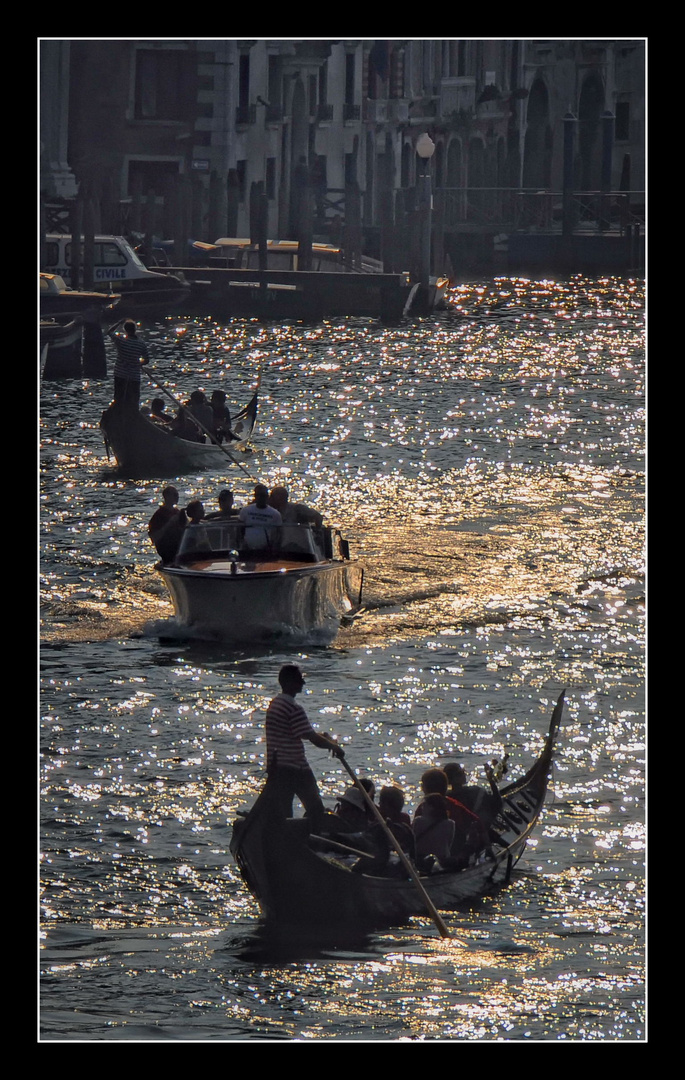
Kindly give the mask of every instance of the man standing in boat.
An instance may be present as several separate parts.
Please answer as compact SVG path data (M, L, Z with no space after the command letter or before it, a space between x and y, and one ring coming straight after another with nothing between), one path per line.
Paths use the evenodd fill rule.
M307 740L317 747L328 750L338 758L344 758L344 749L328 735L319 733L313 728L304 710L295 700L296 695L304 689L305 679L299 665L286 663L279 671L278 679L282 692L271 701L266 714L267 787L284 817L292 817L293 797L298 796L315 832L321 823L325 810L314 774L306 759L303 740Z
M138 412L140 402L141 366L149 362L149 354L147 346L136 334L136 323L130 319L121 319L106 331L114 343L117 353L114 372L114 404L129 412ZM118 329L123 326L124 334Z
M254 551L267 551L278 547L279 533L278 527L283 523L280 513L268 504L269 491L265 485L257 484L254 489L254 502L242 507L238 516L240 521L245 525L244 546Z

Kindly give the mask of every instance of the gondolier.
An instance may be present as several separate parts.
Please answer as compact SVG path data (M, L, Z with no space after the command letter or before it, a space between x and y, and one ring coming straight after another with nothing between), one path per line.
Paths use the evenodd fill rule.
M304 689L305 681L301 668L295 664L286 664L279 671L278 679L282 692L271 701L266 714L267 786L283 818L292 818L293 796L297 796L304 806L306 816L312 819L312 826L315 831L325 813L315 776L306 759L303 740L307 740L317 747L328 750L338 758L344 758L344 750L336 741L327 735L319 733L313 728L304 710L295 700L295 696Z
M110 327L107 332L115 346L117 355L114 372L114 404L128 412L137 413L139 409L141 376L141 365L149 363L149 354L147 346L136 334L136 323L130 319L122 319ZM123 324L124 334L118 330Z

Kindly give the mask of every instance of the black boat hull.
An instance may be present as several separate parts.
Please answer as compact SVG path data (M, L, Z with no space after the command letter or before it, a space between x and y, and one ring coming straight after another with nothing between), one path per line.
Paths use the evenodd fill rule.
M320 933L339 929L347 931L402 924L412 916L427 914L425 903L414 883L409 878L379 877L357 873L330 854L324 856L309 847L304 819L280 820L273 807L267 785L248 815L235 823L230 848L246 884L259 903L262 913L269 923ZM502 788L503 808L492 826L500 839L463 870L422 875L420 881L437 909L449 910L479 897L508 882L513 867L520 858L544 805L564 699L562 692L555 708L542 754L522 779Z

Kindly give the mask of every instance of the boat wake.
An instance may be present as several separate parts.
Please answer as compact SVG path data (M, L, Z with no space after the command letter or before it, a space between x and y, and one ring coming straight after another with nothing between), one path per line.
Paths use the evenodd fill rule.
M150 620L142 627L142 636L146 638L155 638L161 641L197 641L216 644L220 643L235 646L235 641L225 641L212 629L200 624L190 626L180 624L175 618ZM284 624L274 624L268 636L264 639L263 644L279 643L284 645L318 647L325 647L332 643L339 631L339 624L337 621L329 626L306 632Z

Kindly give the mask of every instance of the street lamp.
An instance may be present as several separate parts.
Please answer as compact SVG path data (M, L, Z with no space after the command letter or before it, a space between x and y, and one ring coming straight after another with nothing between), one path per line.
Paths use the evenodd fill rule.
M435 150L435 143L425 131L420 136L416 143L416 152L423 164L423 172L420 178L419 202L420 214L420 282L422 286L428 287L430 278L431 251L431 228L432 194L430 170L430 160Z

